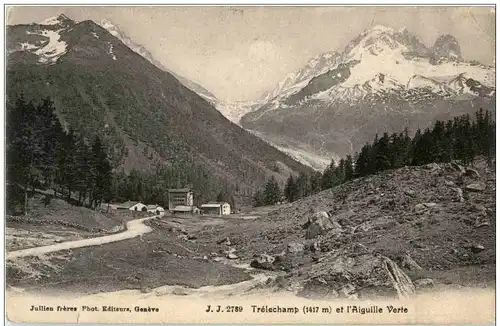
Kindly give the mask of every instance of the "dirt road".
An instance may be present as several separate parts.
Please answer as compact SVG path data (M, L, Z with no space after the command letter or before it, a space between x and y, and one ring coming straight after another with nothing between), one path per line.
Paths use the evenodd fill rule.
M156 217L156 216L144 218L127 222L127 230L123 232L111 235L87 239L65 242L53 245L32 248L14 251L7 253L7 259L11 259L28 256L34 256L59 251L92 246L96 246L129 239L151 232L151 228L143 224L143 222Z

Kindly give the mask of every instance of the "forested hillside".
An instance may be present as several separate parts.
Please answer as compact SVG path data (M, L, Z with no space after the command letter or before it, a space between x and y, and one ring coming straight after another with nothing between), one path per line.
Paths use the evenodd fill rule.
M432 163L446 163L456 159L465 165L473 165L476 156L484 156L490 165L496 153L496 125L491 112L481 109L472 117L468 114L446 121L436 121L432 129L418 130L414 136L410 137L407 130L389 135L385 133L380 137L376 136L372 143L366 143L355 156L348 155L338 162L332 161L322 174L318 173L310 175L301 174L297 177L290 175L283 190L285 198L290 202L298 199L341 184L356 178L374 174L387 170L400 168L406 166L417 166ZM276 184L275 180L271 178L263 187L254 194L254 206L273 204L281 200L281 190Z

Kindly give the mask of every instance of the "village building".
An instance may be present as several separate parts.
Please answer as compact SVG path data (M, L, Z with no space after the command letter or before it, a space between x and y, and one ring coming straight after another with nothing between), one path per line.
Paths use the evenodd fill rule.
M194 210L197 208L194 206L192 206L180 205L175 207L170 211L174 214L194 214Z
M226 202L209 202L209 203L201 205L201 210L203 214L216 215L230 215L231 211L230 204Z
M173 212L175 208L179 206L194 206L194 197L193 192L191 189L187 188L184 188L180 189L169 189L169 202L168 209Z
M148 207L140 202L130 201L125 202L125 203L117 205L117 209L120 210L142 211L146 212Z
M147 205L147 211L150 213L158 215L165 215L165 209L162 207L158 205Z

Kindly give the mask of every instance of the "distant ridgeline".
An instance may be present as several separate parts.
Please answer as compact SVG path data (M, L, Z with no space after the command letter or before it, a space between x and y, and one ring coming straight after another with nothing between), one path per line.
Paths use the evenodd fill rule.
M350 154L336 164L333 160L323 173L318 173L311 175L301 174L296 178L289 176L283 192L287 200L291 202L346 182L355 178L362 177L383 171L402 167L423 165L434 162L438 163L458 160L467 165L472 164L476 156L484 156L490 165L495 155L496 128L494 118L490 112L481 109L475 113L475 119L471 119L470 115L466 114L447 121L436 121L432 129L428 128L423 131L418 129L413 138L409 137L407 129L403 132L390 135L386 133L381 137L376 136L373 143L364 145L359 153L353 158ZM254 194L254 206L274 204L281 200L281 190L275 180L271 178L263 187Z

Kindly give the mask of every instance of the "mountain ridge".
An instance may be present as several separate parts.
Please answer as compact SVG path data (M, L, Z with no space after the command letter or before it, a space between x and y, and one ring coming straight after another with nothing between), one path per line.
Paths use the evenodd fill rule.
M15 25L7 27L7 100L13 100L22 93L26 99L39 100L48 96L54 101L57 113L63 124L87 136L99 134L107 146L117 168L154 170L164 165L181 164L187 167L184 171L186 180L205 180L206 189L198 189L206 194L208 198L215 197L220 188L226 186L235 191L235 196L241 201L249 201L254 190L272 175L283 182L290 173L309 172L308 168L229 121L207 101L181 83L177 78L157 67L93 21L88 20L68 25Z
M355 153L365 141L369 140L378 132L398 132L407 127L413 131L419 126L426 126L439 117L444 119L470 111L479 104L491 109L496 96L494 69L476 62L467 62L463 60L458 42L452 35L439 36L433 46L428 48L406 29L397 30L378 25L366 30L347 44L342 52L333 52L338 54L332 65L321 70L309 72L309 78L304 80L297 79L294 85L287 76L275 89L274 97L258 109L244 115L241 119L242 127L261 133L270 142L287 137L299 143L301 148L311 148L311 155L320 155L326 158ZM369 128L364 136L358 134L368 123L381 125ZM297 70L292 76L301 76L301 70ZM302 70L310 70L307 64Z

